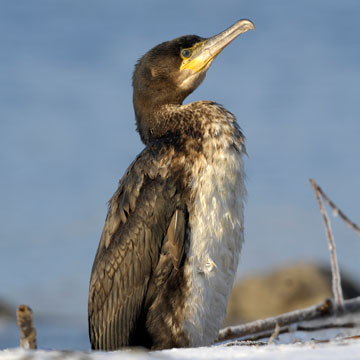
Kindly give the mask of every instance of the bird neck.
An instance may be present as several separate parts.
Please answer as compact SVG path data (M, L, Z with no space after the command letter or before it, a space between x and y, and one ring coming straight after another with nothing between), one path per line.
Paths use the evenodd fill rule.
M139 133L142 141L147 145L156 140L169 135L176 135L182 129L184 120L188 120L184 110L184 106L180 104L164 104L166 105L150 106L142 106L140 110L135 107L135 111L137 130Z

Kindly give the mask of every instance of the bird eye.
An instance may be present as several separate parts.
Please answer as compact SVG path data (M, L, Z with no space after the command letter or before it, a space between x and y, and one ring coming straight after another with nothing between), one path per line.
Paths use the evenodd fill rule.
M187 49L183 49L181 52L182 57L185 58L189 58L191 56L192 52L191 50Z

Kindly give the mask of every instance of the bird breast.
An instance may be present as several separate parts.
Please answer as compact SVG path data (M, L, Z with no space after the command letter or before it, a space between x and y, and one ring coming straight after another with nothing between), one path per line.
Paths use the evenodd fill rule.
M190 340L191 346L200 346L212 343L217 337L219 328L225 315L227 300L232 286L238 263L239 255L243 241L243 210L246 193L244 182L244 177L242 155L245 151L243 137L233 115L220 106L213 104L212 115L202 119L203 135L202 152L196 156L191 167L191 175L190 191L192 200L189 209L190 241L185 267L185 273L188 283L189 295L186 300L183 312L183 325Z

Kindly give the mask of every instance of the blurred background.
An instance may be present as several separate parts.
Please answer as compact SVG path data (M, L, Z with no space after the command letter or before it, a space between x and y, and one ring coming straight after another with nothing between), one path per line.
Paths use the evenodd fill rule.
M43 348L70 349L88 349L87 324L87 297L90 272L107 211L106 201L111 197L128 165L143 148L135 129L132 102L131 76L136 59L156 44L185 34L214 35L241 18L249 18L256 24L256 32L248 32L235 41L216 59L199 89L188 98L187 102L203 99L217 101L235 114L246 136L249 156L246 160L248 199L246 210L246 237L238 272L239 278L300 261L326 265L329 257L322 220L308 178L313 177L348 216L360 222L360 140L360 1L304 0L191 1L173 2L168 1L64 0L59 1L37 0L1 0L0 6L0 298L10 310L10 320L0 320L0 348L18 346L18 331L11 315L18 304L25 303L33 309L38 330L38 345ZM355 280L360 278L360 241L338 218L332 221L341 269Z

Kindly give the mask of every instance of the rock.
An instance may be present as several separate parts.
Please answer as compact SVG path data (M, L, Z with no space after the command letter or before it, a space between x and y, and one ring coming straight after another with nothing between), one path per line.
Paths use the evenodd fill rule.
M283 313L317 304L332 296L331 285L331 273L330 269L318 265L307 263L300 263L294 265L286 266L277 269L265 274L256 275L245 278L235 284L229 299L227 310L227 317L223 325L232 325L277 315ZM350 279L343 274L342 277L342 286L345 299L355 297L360 295L360 288Z
M7 303L3 300L0 299L0 321L1 319L8 320L14 320L15 318L15 310Z

